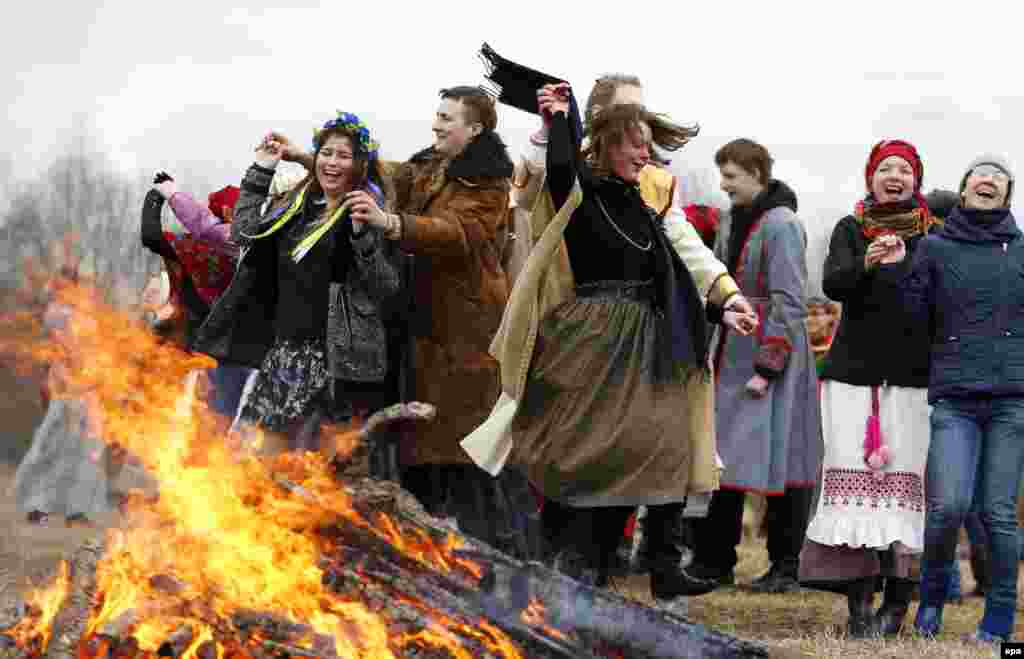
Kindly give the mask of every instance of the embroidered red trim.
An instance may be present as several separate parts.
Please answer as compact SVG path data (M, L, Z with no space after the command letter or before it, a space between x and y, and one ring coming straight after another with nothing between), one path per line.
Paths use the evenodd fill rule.
M869 470L841 469L829 469L825 471L821 493L823 506L851 506L888 509L895 508L908 509L915 512L924 512L925 502L923 480L920 476L911 472L888 472L883 479L879 479Z

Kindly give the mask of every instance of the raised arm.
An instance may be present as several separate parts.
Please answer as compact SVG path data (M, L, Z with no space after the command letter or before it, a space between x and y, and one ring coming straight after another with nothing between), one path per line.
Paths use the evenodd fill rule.
M177 218L195 239L218 245L224 245L230 241L230 223L224 221L214 215L206 206L199 203L188 193L177 191L168 199L168 203Z
M559 111L552 116L549 134L549 141L546 153L546 185L551 194L555 209L561 208L567 200L577 176L576 165L576 146L572 142L570 134L567 112Z

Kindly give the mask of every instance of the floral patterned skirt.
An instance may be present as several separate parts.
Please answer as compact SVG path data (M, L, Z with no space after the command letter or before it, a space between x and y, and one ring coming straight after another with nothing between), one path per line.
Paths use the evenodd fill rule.
M298 340L278 339L268 352L255 378L255 383L248 395L243 395L239 415L239 422L273 432L288 432L299 422L326 410L329 404L329 392L330 374L326 356L324 339Z

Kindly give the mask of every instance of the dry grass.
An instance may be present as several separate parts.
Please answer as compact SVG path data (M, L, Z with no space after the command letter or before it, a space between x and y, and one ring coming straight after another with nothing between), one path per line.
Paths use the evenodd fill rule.
M937 640L922 640L906 632L894 640L849 641L842 636L848 613L844 596L804 589L800 594L762 595L743 590L743 585L764 573L769 566L763 539L755 539L748 532L739 550L740 560L736 568L738 588L727 588L690 600L688 617L693 621L740 637L762 641L772 648L772 657L811 657L827 659L891 659L909 657L939 657L951 659L992 658L993 650L964 645L959 639L961 635L974 630L982 615L983 599L967 598L962 605L948 605L944 612L944 631ZM618 585L624 595L650 603L648 577L631 577ZM975 588L965 561L962 567L964 593ZM1024 638L1024 622L1019 615L1014 638ZM912 622L917 606L914 601L907 618L908 625ZM880 603L880 594L876 599L876 605ZM1024 593L1024 584L1018 589Z

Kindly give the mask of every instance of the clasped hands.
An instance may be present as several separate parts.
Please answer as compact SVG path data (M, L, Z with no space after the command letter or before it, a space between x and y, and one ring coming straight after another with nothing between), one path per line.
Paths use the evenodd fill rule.
M877 238L869 244L864 259L865 269L870 269L880 264L889 264L901 262L906 257L906 247L904 242L899 236L892 234L885 234Z

